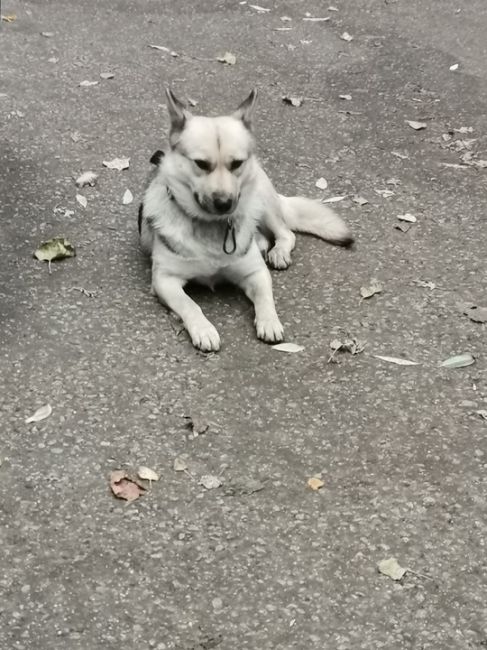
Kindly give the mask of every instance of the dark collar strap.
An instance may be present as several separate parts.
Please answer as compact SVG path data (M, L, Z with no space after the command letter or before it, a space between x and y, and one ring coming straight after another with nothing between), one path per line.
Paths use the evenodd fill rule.
M223 245L223 251L229 255L234 254L237 248L235 225L230 217L227 221L224 238ZM171 189L167 185L166 187L168 196L171 201L177 202ZM178 205L179 209L183 209Z

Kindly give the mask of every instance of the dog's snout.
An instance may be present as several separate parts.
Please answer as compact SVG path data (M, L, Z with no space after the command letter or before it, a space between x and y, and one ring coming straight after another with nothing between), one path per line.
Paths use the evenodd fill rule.
M224 214L230 211L233 205L233 199L227 195L219 193L215 193L212 197L213 205L216 212L220 214Z

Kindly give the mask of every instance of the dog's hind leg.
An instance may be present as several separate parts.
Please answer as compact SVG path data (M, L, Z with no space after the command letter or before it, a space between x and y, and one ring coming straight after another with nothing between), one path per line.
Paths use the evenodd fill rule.
M200 307L184 291L184 280L175 276L168 275L161 271L154 265L152 276L152 287L160 301L180 317L191 338L193 345L204 352L218 351L220 347L220 339L217 331L204 315Z

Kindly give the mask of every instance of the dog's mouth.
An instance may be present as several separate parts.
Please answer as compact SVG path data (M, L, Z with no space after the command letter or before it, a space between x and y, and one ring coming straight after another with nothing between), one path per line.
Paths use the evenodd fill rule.
M197 192L193 192L193 197L199 208L210 215L224 218L228 218L235 210L238 204L240 198L240 194L236 197L212 198L206 196L200 197Z

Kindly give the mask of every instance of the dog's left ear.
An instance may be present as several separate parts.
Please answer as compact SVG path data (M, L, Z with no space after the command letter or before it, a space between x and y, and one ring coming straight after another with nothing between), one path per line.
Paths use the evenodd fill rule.
M183 129L187 120L191 117L191 113L187 109L185 105L174 95L170 88L166 88L167 106L171 122L170 139L172 144L173 136L177 136Z
M238 119L242 120L247 129L251 130L252 122L252 118L253 112L257 97L257 90L253 89L247 98L242 102L234 113L233 116Z

